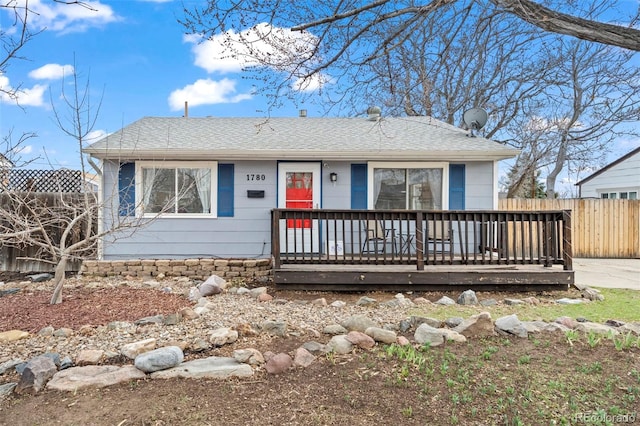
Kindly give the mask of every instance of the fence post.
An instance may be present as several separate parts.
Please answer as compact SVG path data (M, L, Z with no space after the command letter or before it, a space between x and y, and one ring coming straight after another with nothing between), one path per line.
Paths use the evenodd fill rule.
M563 270L573 270L572 263L573 254L572 249L572 210L562 210L563 220Z
M280 219L280 211L274 208L271 213L272 218L271 233L271 244L273 260L273 265L274 269L279 269L281 266L280 251L280 235L279 231L280 229L279 225Z

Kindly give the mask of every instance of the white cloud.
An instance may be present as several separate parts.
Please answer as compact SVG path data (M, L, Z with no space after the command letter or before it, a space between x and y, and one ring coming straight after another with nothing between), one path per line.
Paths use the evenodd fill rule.
M60 79L66 76L72 75L74 71L74 67L71 65L48 64L34 70L29 73L29 77L34 79L47 80L55 80Z
M236 94L236 81L225 78L219 81L208 79L198 79L195 83L188 85L181 89L177 89L171 93L168 100L170 108L174 111L182 109L186 100L190 106L218 104L223 103L236 103L244 100L251 99L252 95L248 93Z
M1 74L0 75L0 103L13 104L17 104L23 106L41 106L45 105L44 98L44 94L48 87L49 86L37 84L30 88L13 88L10 83L9 78ZM8 95L7 92L15 92L15 98Z
M102 138L107 135L107 132L103 130L96 130L86 134L88 135L84 138L84 142L89 143L89 144L94 142Z
M210 73L215 72L237 72L248 66L263 65L279 71L285 71L291 69L293 63L298 63L310 58L316 46L317 38L308 32L292 31L286 28L273 27L266 23L262 23L252 28L237 32L230 30L222 34L218 34L207 40L203 40L197 35L185 35L183 41L195 45L191 48L195 56L195 64Z
M28 6L30 11L29 22L32 30L40 30L45 29L65 33L86 31L89 27L103 25L108 23L117 21L119 19L115 14L111 7L98 1L83 1L76 4L69 4L59 3L43 0L28 0ZM25 6L26 0L15 0L15 7L18 9Z
M22 146L19 146L14 149L14 154L19 155L27 155L32 153L33 151L33 146L31 145L26 145Z
M317 90L327 84L331 82L331 79L327 76L323 74L315 74L311 76L306 78L300 78L295 81L292 86L294 90L304 92L311 92Z

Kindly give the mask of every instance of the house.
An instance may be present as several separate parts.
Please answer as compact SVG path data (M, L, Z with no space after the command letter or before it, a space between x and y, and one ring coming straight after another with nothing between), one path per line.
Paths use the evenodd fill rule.
M481 210L497 208L498 161L516 156L517 151L481 137L470 137L468 132L429 117L377 118L283 118L145 117L92 144L84 151L103 162L102 193L106 204L105 219L117 215L160 216L134 235L103 244L103 259L260 258L271 258L271 212L273 208Z
M582 180L575 184L579 187L579 198L625 199L637 199L640 192L640 146L627 154L621 157Z

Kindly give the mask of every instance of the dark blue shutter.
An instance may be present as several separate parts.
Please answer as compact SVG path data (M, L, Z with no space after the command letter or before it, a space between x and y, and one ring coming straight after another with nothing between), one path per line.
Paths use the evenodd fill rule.
M135 213L135 163L122 163L120 165L118 178L119 198L119 216L133 216Z
M450 164L449 169L449 210L465 210L465 164Z
M351 209L368 209L367 198L367 164L351 164Z
M234 217L234 164L218 164L218 204L217 211L218 217Z

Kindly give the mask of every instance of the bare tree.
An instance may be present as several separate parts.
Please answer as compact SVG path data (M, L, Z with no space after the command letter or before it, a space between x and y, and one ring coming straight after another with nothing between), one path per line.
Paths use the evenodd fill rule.
M545 178L549 196L555 195L556 178L568 169L583 168L586 162L599 159L606 145L624 133L634 133L625 123L638 118L638 70L632 64L640 32L630 27L638 20L638 10L619 22L629 22L629 28L604 23L603 15L612 20L616 9L612 0L548 2L546 8L536 2L509 0L436 0L424 3L377 1L366 3L351 1L309 6L282 1L276 4L259 0L242 0L226 8L218 2L209 2L208 8L189 10L183 23L192 31L224 41L228 55L250 55L246 70L262 80L267 91L276 99L288 94L294 99L304 99L304 94L296 93L292 80L308 80L323 74L333 83L320 87L328 109L360 113L370 104L383 105L388 115L428 115L460 126L463 111L474 106L489 110L490 119L482 135L517 147L522 153L513 166L510 193L521 192L521 186L533 176ZM306 34L307 50L286 56L286 43L280 39L276 55L260 55L256 38L237 37L238 31L259 23L262 27L260 42L272 46L273 34L291 27ZM626 42L618 39L621 33L629 37ZM560 12L571 7L573 15ZM624 46L628 51L602 43Z
M82 152L87 136L93 129L100 107L100 101L94 107L91 103L88 78L86 86L81 87L75 71L72 78L73 94L67 94L64 90L64 80L62 95L64 106L63 110L54 107L54 115L61 130L73 139L81 159L82 169L81 176L82 187L80 192L71 195L60 192L46 194L38 193L36 187L23 188L22 191L9 188L1 194L4 198L0 206L0 245L35 249L32 256L21 258L24 260L49 263L55 265L54 288L50 303L55 304L62 302L62 293L68 261L81 260L94 255L99 241L107 237L125 237L134 233L137 229L153 220L153 218L129 217L121 217L115 212L108 229L103 230L98 227L99 213L110 200L99 200L86 181L86 169Z

